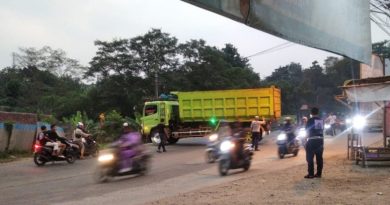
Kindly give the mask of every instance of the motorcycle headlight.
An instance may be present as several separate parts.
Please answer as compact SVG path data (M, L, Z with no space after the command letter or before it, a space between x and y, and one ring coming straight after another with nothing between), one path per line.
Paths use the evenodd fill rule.
M112 154L105 154L98 157L98 159L99 162L106 162L110 161L114 159L114 155Z
M324 129L328 129L332 126L329 124L325 124L324 127Z
M298 135L299 138L303 138L306 137L307 133L305 129L303 129L303 128L299 130Z
M213 142L217 140L218 138L218 134L213 134L209 136L209 141Z
M353 121L349 118L347 119L346 120L346 124L351 124L352 122Z
M230 151L233 147L234 149L234 143L233 143L229 141L225 141L221 143L220 148L221 152L225 153Z
M277 140L280 141L288 139L287 138L286 134L282 133L283 134L279 134L277 137Z

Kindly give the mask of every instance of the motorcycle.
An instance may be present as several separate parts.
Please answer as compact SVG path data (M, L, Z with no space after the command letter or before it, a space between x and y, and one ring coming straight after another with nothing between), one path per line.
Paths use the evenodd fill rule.
M132 166L131 170L122 173L118 171L121 169L120 160L120 149L113 145L110 149L102 150L99 154L98 160L98 164L94 174L95 181L99 183L103 183L109 181L112 177L119 176L123 176L136 174L145 175L149 169L150 154L143 152L139 154L132 158L133 159Z
M69 162L67 163L72 164L75 162L78 150L78 146L67 139L64 138L60 140L66 147L63 153L64 157L58 156L54 156L52 155L53 151L53 147L36 144L34 146L34 154L33 159L34 163L38 166L44 166L47 162L64 161Z
M245 172L246 171L249 170L251 163L253 153L250 147L251 146L244 146L242 153L243 157L239 158L237 149L240 149L238 140L231 137L226 137L221 143L219 146L219 150L220 154L219 159L219 172L221 176L226 176L230 168L231 169L236 169L243 168Z
M283 132L277 136L277 142L276 142L278 146L278 155L280 159L283 159L286 154L293 154L293 156L297 156L299 151L299 144L297 139L295 137L294 140L290 141L289 140L288 134L294 134L292 133L287 133Z
M84 143L84 156L88 156L97 157L99 153L99 146L97 142L91 137L88 137L84 138L83 136L82 141L83 145ZM81 155L80 149L79 152L78 151L77 155L79 158Z
M210 134L212 135L208 136L208 142L206 150L206 159L207 163L213 163L218 159L220 154L219 151L219 147L220 141L218 138L218 134L214 133L216 134Z
M334 136L334 132L333 134L334 130L333 131L332 127L329 123L325 123L324 128L324 133L327 135Z

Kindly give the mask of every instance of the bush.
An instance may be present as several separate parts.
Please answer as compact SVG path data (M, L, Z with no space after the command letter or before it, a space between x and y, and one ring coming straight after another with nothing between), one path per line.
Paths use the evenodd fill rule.
M106 115L105 120L99 129L99 127L96 127L95 131L94 129L95 136L98 141L104 143L115 141L117 139L118 139L122 131L122 123L127 122L134 127L138 129L140 128L139 124L133 119L125 117L123 117L120 113L115 110L113 110Z

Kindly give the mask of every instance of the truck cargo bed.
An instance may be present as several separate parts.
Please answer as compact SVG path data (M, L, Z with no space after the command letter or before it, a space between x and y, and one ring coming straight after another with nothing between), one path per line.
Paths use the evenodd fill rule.
M272 86L268 88L244 89L230 90L203 91L181 92L174 92L178 97L180 108L180 118L182 122L197 121L206 121L213 117L221 120L234 121L238 119L245 121L251 120L255 116L262 116L269 119L272 118L279 118L281 114L280 90Z

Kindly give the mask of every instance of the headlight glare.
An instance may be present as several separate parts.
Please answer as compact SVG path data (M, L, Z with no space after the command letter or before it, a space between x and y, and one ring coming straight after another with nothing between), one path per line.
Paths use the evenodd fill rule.
M283 134L279 134L277 137L278 142L279 141L286 140L287 138L286 134L285 133L281 133Z
M110 161L114 159L114 155L112 154L105 154L98 157L98 159L99 162L106 162Z
M234 149L234 143L233 143L229 141L225 141L223 142L222 142L220 146L220 150L224 153L229 152L233 147Z

